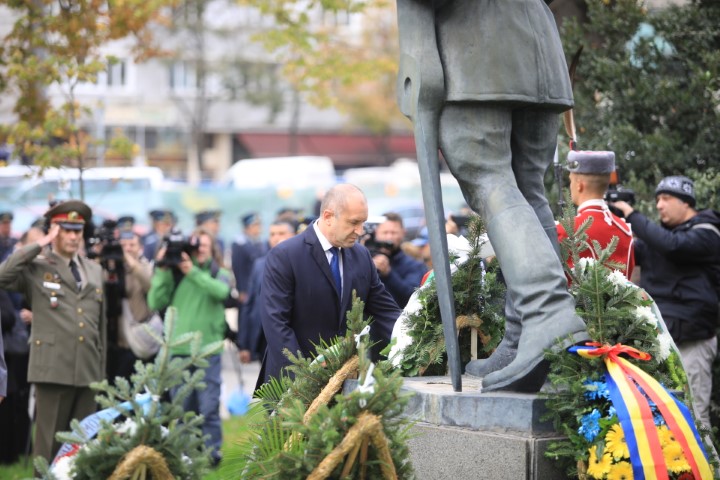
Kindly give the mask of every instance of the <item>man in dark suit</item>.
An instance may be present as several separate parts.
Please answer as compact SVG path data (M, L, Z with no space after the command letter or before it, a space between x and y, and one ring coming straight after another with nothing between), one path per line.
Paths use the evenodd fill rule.
M254 261L249 278L247 290L247 301L243 308L243 313L239 320L237 340L239 359L242 363L248 363L254 360L261 359L265 351L266 344L262 329L261 300L260 302L261 289L266 257L263 255ZM270 250L282 242L294 236L296 231L295 227L290 221L280 220L270 225L268 242Z
M278 377L284 367L291 364L282 352L286 349L306 357L315 353L314 346L346 332L346 313L351 307L352 291L365 303L365 316L372 316L371 333L372 340L387 344L390 338L393 326L401 311L381 282L369 252L365 247L357 243L368 215L367 199L357 187L347 184L340 184L332 188L322 200L320 219L302 233L281 243L268 252L261 294L263 328L268 345L265 354L258 383L266 382L271 377ZM333 274L333 265L339 265Z

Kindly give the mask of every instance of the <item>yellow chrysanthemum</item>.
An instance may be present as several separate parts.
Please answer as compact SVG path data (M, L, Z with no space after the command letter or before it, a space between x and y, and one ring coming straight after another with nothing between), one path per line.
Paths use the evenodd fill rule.
M678 442L674 441L662 449L665 460L668 470L674 473L679 473L689 471L690 467L684 454L682 448Z
M673 434L667 426L663 425L657 427L658 434L660 439L661 447L665 447L676 441Z
M613 458L617 460L624 458L630 458L630 454L628 446L625 440L625 436L622 428L620 424L614 424L605 436L606 446Z
M624 461L620 461L620 462L613 464L607 476L608 480L633 480L633 471L631 463Z
M597 479L602 479L609 472L612 465L612 457L605 452L599 459L597 455L597 446L595 445L589 449L589 457L587 473Z

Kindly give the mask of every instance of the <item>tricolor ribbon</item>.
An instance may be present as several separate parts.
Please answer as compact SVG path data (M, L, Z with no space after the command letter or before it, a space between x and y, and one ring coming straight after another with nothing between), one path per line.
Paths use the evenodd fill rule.
M80 426L86 438L93 438L100 430L103 421L112 421L120 415L133 410L133 402L127 401L114 407L105 409L95 413L85 418L80 422ZM144 414L148 414L152 400L156 402L159 400L149 393L139 394L135 396L134 403L142 407ZM65 456L73 456L79 449L79 445L64 443L53 460L53 465L61 458Z
M625 354L633 358L646 361L652 358L649 354L628 346L617 344L612 346L589 341L585 346L574 346L568 350L585 358L595 358L602 357L607 369L605 376L612 403L616 410L630 453L633 475L636 480L656 480L668 478L668 471L649 401L655 404L671 432L680 445L696 479L712 479L713 475L705 450L688 408L671 393L644 371L619 355Z

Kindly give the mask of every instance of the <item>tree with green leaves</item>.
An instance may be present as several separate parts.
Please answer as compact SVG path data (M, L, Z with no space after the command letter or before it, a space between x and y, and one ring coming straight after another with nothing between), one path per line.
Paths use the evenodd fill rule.
M701 199L718 208L717 189L720 182L720 137L716 134L720 119L720 28L720 2L693 0L681 5L648 12L644 2L635 0L585 1L587 8L587 20L584 24L573 18L565 19L561 33L568 59L582 46L583 50L577 69L575 85L575 117L579 132L579 144L582 149L612 150L616 152L621 181L636 190L640 199L652 201L654 188L663 176L682 173L691 177L709 180L708 190L698 192Z
M5 35L0 46L0 84L5 98L14 98L13 111L17 119L0 127L0 142L12 145L16 156L43 166L70 166L84 169L94 154L93 147L95 141L83 127L92 121L90 110L78 101L77 88L83 84L97 81L99 73L109 68L117 60L102 51L111 42L122 39L133 39L133 51L136 60L146 59L159 53L152 40L152 27L163 20L162 9L174 0L126 0L102 1L78 0L36 0L25 2L14 0L0 0L0 5L9 9L15 20L11 31ZM59 93L60 102L51 102L50 91Z
M347 114L355 125L382 136L387 136L395 129L409 129L410 125L404 120L397 107L395 89L397 70L398 47L395 2L390 0L287 0L268 2L261 0L240 0L241 4L255 7L274 21L274 27L255 37L276 56L286 78L297 91L311 102L321 107L334 107Z

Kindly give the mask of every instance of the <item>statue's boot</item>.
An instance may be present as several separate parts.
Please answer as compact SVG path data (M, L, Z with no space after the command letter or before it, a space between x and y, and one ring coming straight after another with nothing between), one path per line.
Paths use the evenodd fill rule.
M506 367L515 359L522 328L519 314L513 306L509 296L506 296L505 315L505 329L503 338L496 348L488 358L484 359L471 360L466 366L465 373L479 377L483 377L488 374ZM551 241L557 255L560 257L557 239L557 231L555 226L544 229L546 234Z
M521 320L521 330L515 359L502 369L488 374L483 378L483 391L504 390L535 392L539 390L547 376L549 365L544 359L545 350L551 348L563 348L588 338L583 320L575 314L575 302L567 290L566 279L553 245L549 240L532 208L527 205L507 202L511 207L505 208L488 222L488 235L497 255L507 286L507 292Z

